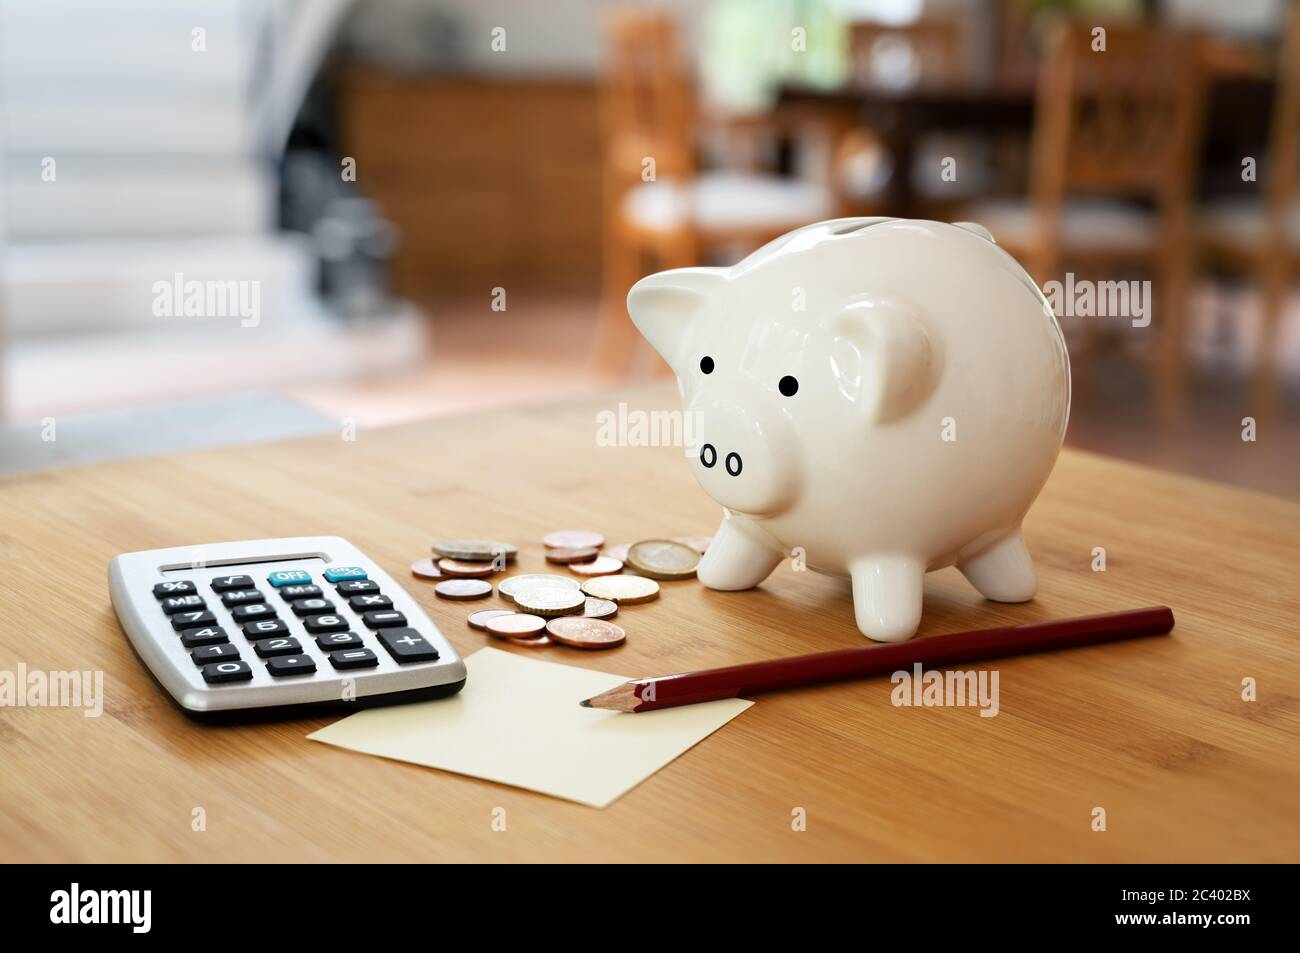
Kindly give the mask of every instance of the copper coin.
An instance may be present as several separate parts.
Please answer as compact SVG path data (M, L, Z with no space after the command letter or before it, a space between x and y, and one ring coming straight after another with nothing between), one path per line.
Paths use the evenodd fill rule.
M492 593L492 585L486 581L474 579L450 579L438 583L434 589L436 595L442 598L454 600L471 600L486 597Z
M440 579L445 578L443 573L434 562L432 559L427 558L418 560L412 563L410 568L412 573L417 577L429 579Z
M534 638L510 638L506 640L508 644L530 647L546 647L555 644L544 634Z
M497 571L493 562L470 562L447 558L438 560L438 566L444 575L459 578L481 578L492 574Z
M706 552L712 541L712 537L684 536L669 537L670 541L681 543L690 547L702 555Z
M564 617L550 620L546 625L546 629L551 639L569 646L587 649L607 648L617 645L625 641L626 635L622 627L606 621L581 617Z
M562 530L553 532L545 536L543 540L544 545L549 548L567 549L572 548L600 548L604 543L604 537L600 534L593 531L583 530Z
M491 634L499 637L512 638L534 638L545 633L547 624L545 619L531 614L512 613L496 617L487 621L485 628Z
M501 616L514 614L513 610L503 609L494 609L492 610L481 610L470 615L467 620L468 624L473 628L486 631L486 623L489 619Z
M700 554L694 549L680 542L656 539L637 542L630 547L628 555L628 565L639 574L650 578L666 580L688 579L694 576L700 560Z
M622 572L624 564L619 560L606 556L599 556L589 562L573 563L568 564L569 570L577 574L585 577L604 576L616 574Z
M562 564L591 561L599 555L599 550L593 547L584 548L564 548L548 549L544 555L547 562Z
M613 601L621 606L647 602L657 598L660 592L659 583L652 579L630 575L615 575L586 579L581 586L582 592L593 597Z
M557 586L538 586L522 589L515 594L514 601L524 612L545 617L550 617L581 613L585 606L585 596L581 591Z
M602 619L614 616L618 610L618 604L610 600L588 597L585 603L583 615L588 618Z
M630 544L618 544L614 546L606 547L602 550L602 554L619 560L626 563L627 554Z

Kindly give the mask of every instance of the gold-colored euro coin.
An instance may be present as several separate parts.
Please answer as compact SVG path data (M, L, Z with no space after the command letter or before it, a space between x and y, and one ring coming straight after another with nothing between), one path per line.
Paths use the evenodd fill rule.
M650 578L666 580L688 579L694 576L700 560L700 553L686 544L664 539L638 541L629 548L627 563L637 572Z
M612 601L620 605L638 604L650 601L658 597L660 590L659 583L652 579L640 576L622 575L611 575L591 578L584 581L581 586L582 592L591 597Z

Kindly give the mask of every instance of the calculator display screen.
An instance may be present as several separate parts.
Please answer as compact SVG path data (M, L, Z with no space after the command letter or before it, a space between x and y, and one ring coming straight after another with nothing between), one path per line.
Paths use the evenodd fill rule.
M227 558L216 560L205 560L201 552L196 551L192 562L159 566L161 574L191 572L197 569L249 565L270 563L323 564L329 561L321 554L290 554L244 558Z

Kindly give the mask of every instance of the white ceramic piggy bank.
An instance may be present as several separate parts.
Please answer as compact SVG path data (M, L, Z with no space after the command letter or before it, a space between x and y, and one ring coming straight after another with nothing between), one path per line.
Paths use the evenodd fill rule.
M725 516L697 572L710 589L737 590L757 586L791 552L812 568L851 577L857 626L867 637L884 641L906 640L918 630L925 573L954 564L985 598L1002 602L1028 601L1036 590L1036 576L1021 534L1021 521L1054 466L1066 427L1070 398L1069 359L1056 318L1031 277L977 225L859 217L822 222L785 234L731 268L683 268L648 276L631 289L627 304L634 324L675 371L695 435L694 474L704 490L725 508Z

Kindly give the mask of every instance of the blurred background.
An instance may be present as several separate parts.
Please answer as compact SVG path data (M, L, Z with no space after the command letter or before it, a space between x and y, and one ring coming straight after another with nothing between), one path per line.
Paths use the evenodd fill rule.
M1271 492L1300 497L1300 5L1282 0L556 0L5 0L0 22L0 472L395 422L591 392L664 373L629 325L622 299L636 278L666 266L732 263L779 233L814 220L849 214L979 221L1054 293L1075 366L1070 445Z

